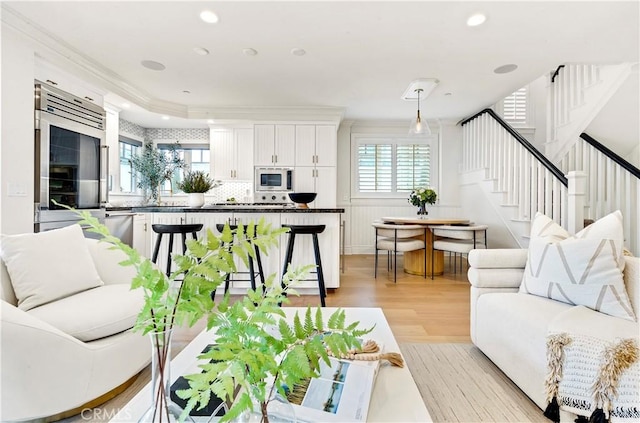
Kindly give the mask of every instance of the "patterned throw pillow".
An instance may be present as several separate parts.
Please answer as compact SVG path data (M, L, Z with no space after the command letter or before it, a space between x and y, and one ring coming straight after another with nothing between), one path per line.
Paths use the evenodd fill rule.
M597 311L610 315L631 320L635 318L624 284L622 272L624 268L622 215L619 210L600 219L573 236L548 217L538 213L533 221L528 252L528 258L519 292L549 298L574 305L583 305Z

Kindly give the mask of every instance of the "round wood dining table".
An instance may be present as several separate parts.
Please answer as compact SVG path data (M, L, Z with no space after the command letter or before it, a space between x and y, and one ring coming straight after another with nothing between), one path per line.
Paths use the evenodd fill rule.
M431 261L433 246L433 235L431 230L426 230L426 240L423 234L414 238L424 239L427 249L404 252L404 271L409 274L420 275L430 274L431 268ZM383 223L422 225L428 226L433 225L470 225L469 219L447 218L427 218L405 217L382 217ZM444 252L436 250L433 255L434 259L434 275L442 275L444 268ZM424 268L425 262L425 253L426 255L426 269Z

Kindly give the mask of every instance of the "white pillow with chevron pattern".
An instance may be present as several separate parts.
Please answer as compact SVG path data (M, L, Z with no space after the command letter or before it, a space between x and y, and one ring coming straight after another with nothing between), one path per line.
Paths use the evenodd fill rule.
M582 305L606 314L631 320L635 318L625 287L622 273L625 263L623 256L623 223L621 211L616 211L598 220L573 236L548 217L538 212L533 221L526 265L519 293L536 295L575 305Z

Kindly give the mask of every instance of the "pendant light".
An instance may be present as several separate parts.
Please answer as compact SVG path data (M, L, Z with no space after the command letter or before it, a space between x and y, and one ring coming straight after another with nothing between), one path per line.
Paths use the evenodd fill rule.
M420 114L420 97L423 90L421 87L413 91L417 93L418 106L417 111L417 115L416 119L412 122L409 130L409 134L420 135L428 135L432 133L426 121L422 121Z

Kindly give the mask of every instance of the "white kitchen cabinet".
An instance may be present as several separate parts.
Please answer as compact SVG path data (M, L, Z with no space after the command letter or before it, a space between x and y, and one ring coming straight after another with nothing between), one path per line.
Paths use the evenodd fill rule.
M340 213L282 213L281 224L308 225L326 225L325 230L318 235L320 253L325 283L325 288L338 288L340 284L339 262L340 242ZM312 235L296 235L291 264L295 267L315 263ZM297 286L301 288L311 288L318 289L317 275L314 273L308 276L308 280L303 281ZM280 254L283 262L286 255L286 251L289 234L283 234L280 240Z
M337 175L337 167L317 167L307 166L299 167L295 167L294 186L296 192L317 192L316 200L308 205L313 208L332 208L336 207Z
M337 166L337 134L335 125L296 125L296 151L295 166Z
M133 217L133 232L132 247L137 250L140 255L144 257L151 258L150 251L151 228L147 220L149 215L144 213L136 213Z
M215 179L226 180L232 180L253 181L253 161L246 159L253 156L254 140L252 128L211 128L211 140L212 168L211 172Z
M285 124L281 125L265 124L259 124L254 126L254 134L255 138L254 145L254 166L275 167L293 167L295 163L295 125L291 125Z
M36 59L34 66L34 78L39 81L71 94L100 106L104 106L104 100L103 95L87 83L68 73L40 59Z

